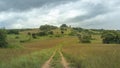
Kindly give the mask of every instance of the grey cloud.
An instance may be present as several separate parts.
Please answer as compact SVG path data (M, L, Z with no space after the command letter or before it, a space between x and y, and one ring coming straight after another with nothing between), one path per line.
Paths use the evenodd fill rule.
M56 5L65 3L73 1L78 1L76 0L1 0L0 3L0 11L15 10L13 11L17 10L15 11L21 11L30 9L34 8L38 8L42 6L51 4Z
M106 14L107 13L111 12L110 9L109 9L105 6L103 5L105 4L96 4L98 5L88 4L90 5L87 4L84 8L86 9L84 10L88 12L88 13L84 15L81 15L71 19L66 20L65 22L80 22L93 18L97 16Z
M47 24L58 25L65 23L69 25L78 26L88 28L107 28L112 29L117 28L115 29L120 29L119 26L120 8L120 1L118 0L112 0L108 1L102 0L67 0L23 0L25 1L17 0L0 0L0 11L4 11L4 15L2 12L0 14L0 26L2 27L13 28L17 28L15 25L19 26L20 25L24 28L31 28L38 27L43 24ZM14 10L12 11L8 12L6 11L9 10ZM16 11L24 11L22 12L14 12ZM69 12L72 11L74 12ZM29 11L26 11L27 10Z

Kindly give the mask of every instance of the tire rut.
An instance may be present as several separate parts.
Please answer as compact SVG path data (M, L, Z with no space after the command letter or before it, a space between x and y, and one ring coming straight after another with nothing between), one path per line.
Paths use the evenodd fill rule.
M55 55L57 50L55 50L53 54L49 59L49 60L46 61L41 68L50 68L50 63Z
M57 50L55 50L52 55L49 59L49 60L46 61L41 68L51 68L51 64L50 66L52 60L53 60L54 55L55 56ZM70 68L68 63L64 57L61 51L59 49L59 53L61 58L61 63L63 66L63 68Z
M61 52L62 51L59 51L61 58L61 62L64 68L70 68L68 63Z

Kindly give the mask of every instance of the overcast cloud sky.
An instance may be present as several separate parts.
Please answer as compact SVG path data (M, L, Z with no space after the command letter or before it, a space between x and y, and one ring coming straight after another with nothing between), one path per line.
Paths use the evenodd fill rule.
M120 0L0 0L0 28L4 27L7 28L37 28L41 25L47 24L54 25L58 26L64 23L70 25L78 27L88 28L109 29L120 29Z

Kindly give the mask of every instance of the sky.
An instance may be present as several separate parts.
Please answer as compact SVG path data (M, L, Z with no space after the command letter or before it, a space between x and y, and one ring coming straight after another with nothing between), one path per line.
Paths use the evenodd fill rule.
M61 24L65 24L70 25L74 27L90 28L101 29L120 29L120 0L0 0L0 28L2 28L4 27L8 29L13 29L30 28L38 28L42 25L47 24L51 25L60 26Z

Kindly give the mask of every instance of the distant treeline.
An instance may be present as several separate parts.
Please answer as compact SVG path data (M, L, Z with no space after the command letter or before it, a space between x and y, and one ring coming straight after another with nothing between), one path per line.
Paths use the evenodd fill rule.
M50 36L48 35L53 36L55 36L54 31L55 29L59 29L60 33L59 35L59 32L57 36L56 34L56 37L60 37L60 35L66 35L65 32L67 32L68 28L70 31L67 35L72 36L76 36L78 37L80 42L85 43L91 43L92 37L92 35L100 35L103 43L106 44L120 44L120 30L112 30L96 29L86 29L78 27L72 27L65 24L63 24L59 27L51 25L41 25L39 28L39 32L35 33L31 33L29 32L26 34L30 37L29 40L32 38L36 39L38 36ZM6 29L8 30L4 29L0 29L0 47L6 47L8 44L6 40L7 36L7 34L15 34L19 35L21 31L36 30L34 29Z

